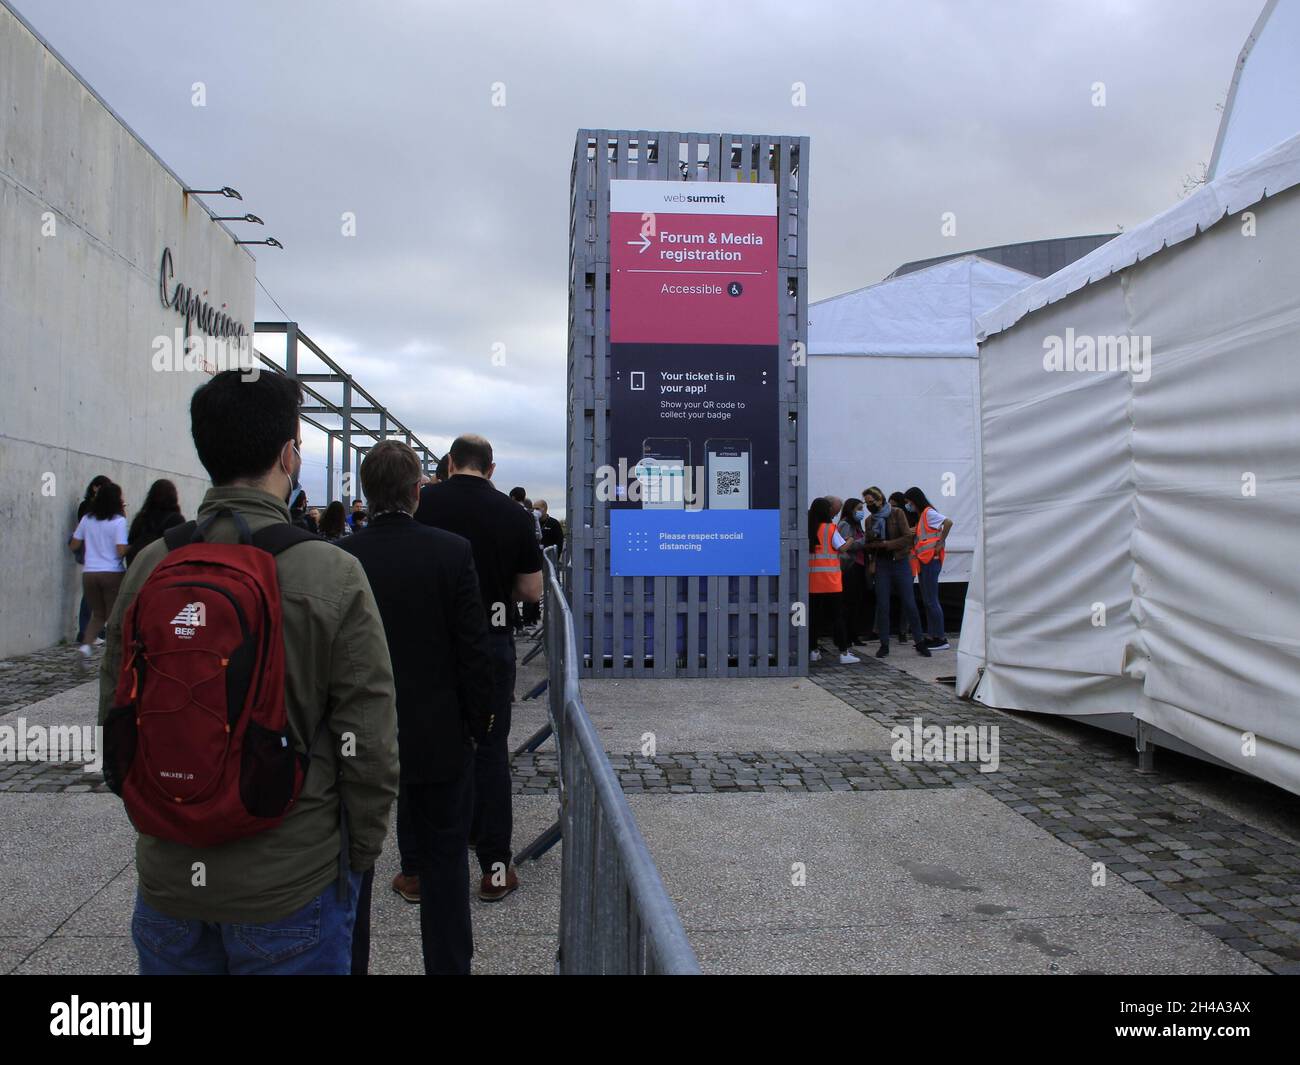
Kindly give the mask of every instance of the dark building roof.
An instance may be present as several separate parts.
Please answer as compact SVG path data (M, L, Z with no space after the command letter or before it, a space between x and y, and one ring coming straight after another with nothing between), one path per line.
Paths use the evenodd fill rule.
M975 255L1039 277L1046 277L1086 255L1119 234L1101 234L1096 235L1056 238L1012 244L955 253L907 263L897 268L889 277L896 277L965 255Z

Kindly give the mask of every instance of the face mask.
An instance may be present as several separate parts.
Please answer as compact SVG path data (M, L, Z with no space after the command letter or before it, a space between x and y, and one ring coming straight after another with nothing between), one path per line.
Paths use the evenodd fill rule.
M908 513L915 513L916 511L915 505L909 502L905 507Z
M877 515L881 509L881 505L874 502L868 502L866 505L869 512L873 515Z
M860 524L864 520L865 510L859 510L855 512L854 519Z
M535 509L532 513L535 519L540 521L542 516L541 512Z
M286 498L286 503L291 507L293 502L296 498L296 494L302 492L297 474L291 474L286 468L283 471L289 479L289 488ZM293 446L294 453L298 460L299 469L301 466L301 456L297 445Z

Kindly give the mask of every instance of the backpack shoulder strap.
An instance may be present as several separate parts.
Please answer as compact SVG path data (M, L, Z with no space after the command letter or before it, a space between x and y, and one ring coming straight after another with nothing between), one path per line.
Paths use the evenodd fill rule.
M303 542L323 540L324 538L292 524L276 522L261 529L252 535L251 540L253 545L275 556L295 545Z
M163 537L167 548L169 552L192 542L197 525L195 521L189 521L172 527L164 532Z

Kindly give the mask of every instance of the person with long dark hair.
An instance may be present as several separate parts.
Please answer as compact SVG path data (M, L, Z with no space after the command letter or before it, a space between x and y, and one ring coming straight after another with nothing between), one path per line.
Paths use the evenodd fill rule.
M110 482L110 478L103 475L97 475L88 483L83 500L79 503L76 515L77 523L81 520L89 509L96 493L101 486ZM90 605L84 594L80 597L77 634L84 631L90 619ZM74 550L73 555L78 565L84 565L84 548L80 550ZM71 534L68 541L71 546Z
M158 479L150 486L143 505L130 524L125 564L129 567L141 549L159 538L169 529L176 525L183 524L185 520L180 509L177 488L171 480Z
M835 513L830 499L823 497L813 500L808 513L810 626L810 661L820 661L821 653L818 642L827 627L831 629L841 665L857 663L861 660L850 652L844 616L842 596L843 585L840 564L850 553L849 545L834 525Z
M915 532L916 536L911 556L911 569L919 578L926 617L926 642L931 650L947 650L950 646L946 638L943 613L939 598L939 585L945 554L945 543L953 524L951 520L934 509L921 489L913 486L904 493L909 511L916 514Z
M327 540L336 543L344 537L346 528L346 520L345 509L341 501L336 500L329 503L320 519L319 528L319 534Z
M91 608L90 620L78 635L79 652L86 659L93 653L90 642L105 626L117 597L124 571L123 557L127 551L128 533L121 488L109 481L99 487L90 503L90 508L79 521L70 544L74 553L84 550L83 592Z
M869 630L869 623L863 621L867 590L866 557L864 546L866 534L863 522L866 513L864 501L850 496L843 504L839 515L838 530L848 546L849 554L840 560L843 604L848 639L850 646L863 644L865 632Z

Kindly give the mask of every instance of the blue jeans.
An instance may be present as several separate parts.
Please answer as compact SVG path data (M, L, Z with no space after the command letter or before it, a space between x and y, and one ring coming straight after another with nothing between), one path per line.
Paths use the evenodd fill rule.
M943 613L939 598L939 587L942 562L937 556L929 562L921 565L919 576L927 625L927 635L936 638L944 638L945 630Z
M882 646L888 647L890 635L890 596L899 597L905 623L915 642L920 642L922 638L922 629L912 588L913 580L909 559L897 561L881 557L877 559L876 582L877 631Z
M325 891L294 913L280 919L258 923L220 923L170 917L146 905L138 892L132 923L132 938L139 955L140 975L349 975L352 963L352 937L362 873L351 872L347 902L338 900L338 882L332 882Z

